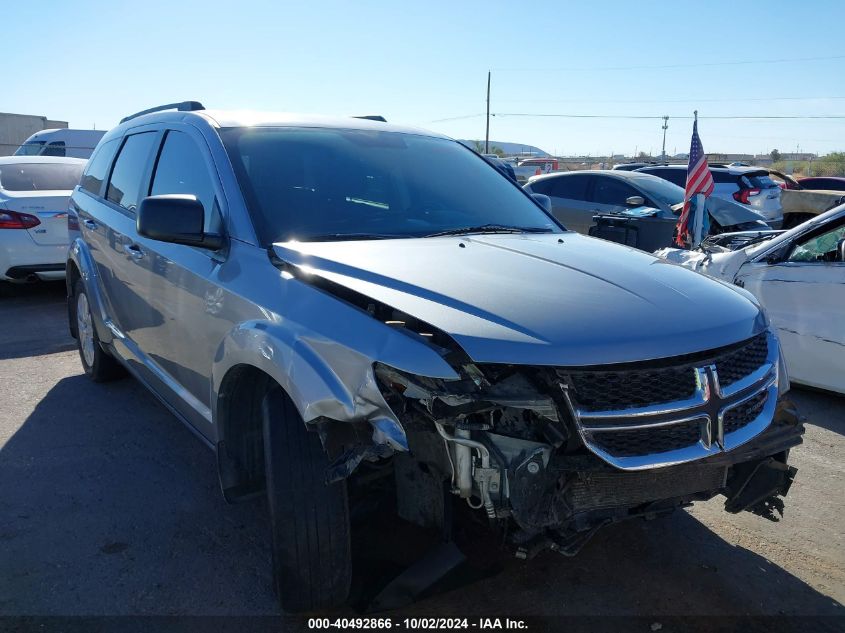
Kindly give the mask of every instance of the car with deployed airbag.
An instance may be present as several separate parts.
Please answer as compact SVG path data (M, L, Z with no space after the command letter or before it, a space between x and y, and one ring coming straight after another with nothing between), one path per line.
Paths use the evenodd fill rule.
M150 389L215 452L221 491L230 503L265 496L271 521L273 584L286 611L309 611L342 604L349 596L353 570L351 518L361 491L388 491L400 518L446 535L454 519L449 500L464 500L520 559L550 549L573 556L600 527L626 519L657 516L723 494L727 512L749 511L777 520L796 470L787 464L790 449L800 443L803 426L784 394L789 386L776 333L751 294L638 251L568 231L534 198L478 155L454 140L424 131L356 118L206 110L195 101L152 108L127 118L103 137L72 197L67 279L69 322L85 373L96 382L130 373Z
M841 205L787 231L747 232L719 235L719 242L708 238L698 249L687 251L671 248L662 249L654 254L673 262L744 288L753 294L765 309L780 339L791 380L795 383L845 394L845 329L842 322L845 311L845 205Z

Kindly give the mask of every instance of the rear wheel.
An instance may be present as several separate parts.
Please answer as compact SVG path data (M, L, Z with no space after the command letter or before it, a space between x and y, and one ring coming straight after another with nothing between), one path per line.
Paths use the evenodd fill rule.
M344 603L349 595L351 580L351 560L350 527L346 481L325 484L325 474L328 460L317 434L309 431L289 397L279 386L273 385L265 394L261 403L264 438L266 481L271 522L274 588L281 606L286 612L304 612L338 606Z
M85 372L94 382L105 382L122 377L125 373L124 368L109 354L102 347L96 332L86 291L80 278L74 283L73 306L71 317L74 321L79 354Z

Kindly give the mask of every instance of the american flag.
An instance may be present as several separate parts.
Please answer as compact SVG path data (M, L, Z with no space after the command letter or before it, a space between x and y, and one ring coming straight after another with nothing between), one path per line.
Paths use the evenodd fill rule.
M690 200L695 195L701 193L707 198L712 194L714 187L714 181L708 165L698 133L697 118L694 122L684 200L684 205L676 227L676 244L682 247L690 243L690 226L691 222L690 213ZM704 213L703 209L696 211Z

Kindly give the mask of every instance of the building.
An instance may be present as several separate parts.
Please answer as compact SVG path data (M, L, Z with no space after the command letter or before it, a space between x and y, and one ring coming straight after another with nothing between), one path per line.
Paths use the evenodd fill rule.
M68 128L68 122L51 120L43 116L6 113L0 113L0 156L12 155L23 142L34 133L45 129Z

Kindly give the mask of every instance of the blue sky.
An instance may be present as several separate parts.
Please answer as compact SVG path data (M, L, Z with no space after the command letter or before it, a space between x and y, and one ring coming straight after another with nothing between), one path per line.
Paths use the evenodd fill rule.
M484 116L446 120L485 112L486 71L493 71L491 139L533 144L558 154L660 152L662 121L641 119L577 119L501 116L510 113L690 116L697 107L700 116L845 115L845 50L842 46L845 3L840 0L709 2L622 0L547 2L404 1L228 2L33 0L5 3L0 18L3 25L3 88L0 111L37 114L68 121L72 127L110 128L124 115L160 103L194 98L213 108L242 108L337 114L382 113L391 121L433 129L458 138L484 138ZM707 152L811 151L821 153L845 149L845 119L754 121L701 119L699 132ZM688 152L692 121L670 118L666 152ZM734 63L777 59L805 59L781 63ZM693 67L654 68L687 64Z

